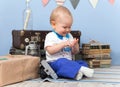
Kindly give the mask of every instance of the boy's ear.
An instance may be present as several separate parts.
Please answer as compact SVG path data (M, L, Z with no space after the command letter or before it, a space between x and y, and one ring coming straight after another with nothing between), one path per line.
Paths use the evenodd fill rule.
M55 21L51 21L51 24L54 29L55 27Z

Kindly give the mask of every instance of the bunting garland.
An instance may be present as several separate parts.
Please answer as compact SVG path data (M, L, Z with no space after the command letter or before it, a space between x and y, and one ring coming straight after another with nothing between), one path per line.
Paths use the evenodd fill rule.
M115 1L116 0L109 0L109 2L113 5Z
M98 2L98 0L89 0L91 5L92 5L93 9L94 7L95 9Z
M69 0L74 9L76 9L76 8L78 5L80 1L81 0ZM89 1L93 8L96 8L97 5L99 0L89 0ZM55 0L57 5L63 5L65 2L65 0ZM41 0L44 7L48 4L50 0ZM112 3L112 6L115 2L115 0L108 0L111 5Z
M49 0L42 0L43 7L44 6L46 6L48 4Z
M66 0L56 0L57 5L63 5L65 1Z
M77 6L80 0L70 0L71 3L74 9L76 9Z

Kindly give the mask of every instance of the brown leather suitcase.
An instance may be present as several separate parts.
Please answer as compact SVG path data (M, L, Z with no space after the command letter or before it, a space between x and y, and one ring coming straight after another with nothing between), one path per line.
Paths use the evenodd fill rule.
M50 30L12 30L12 47L23 50L25 49L25 45L26 47L29 43L29 41L33 38L31 37L36 37L34 38L38 39L38 41L40 45L40 49L43 49L44 45L44 43L45 37L48 32L50 32ZM79 44L80 42L80 40L81 32L76 30L77 31L71 31L71 32L73 36L74 37L79 39Z
M39 43L40 41L40 47L43 48L45 35L50 31L33 30L12 30L12 46L18 49L23 49L24 51L25 47L26 46L30 43L28 42L31 41L32 37L37 37L35 38L39 37L38 40Z

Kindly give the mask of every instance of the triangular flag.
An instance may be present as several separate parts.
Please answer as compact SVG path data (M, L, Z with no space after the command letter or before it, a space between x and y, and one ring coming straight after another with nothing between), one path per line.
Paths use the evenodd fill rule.
M113 5L115 1L116 0L109 0L109 2Z
M98 0L89 0L93 8L96 8L96 6L98 2Z
M63 5L65 1L66 0L56 0L57 5Z
M42 0L43 7L44 6L46 6L48 4L49 0Z
M70 0L71 3L74 9L76 9L77 6L80 0Z

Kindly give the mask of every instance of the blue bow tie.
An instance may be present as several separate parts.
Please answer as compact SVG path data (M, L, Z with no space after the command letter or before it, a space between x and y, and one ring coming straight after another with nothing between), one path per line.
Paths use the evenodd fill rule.
M53 31L57 36L58 38L62 40L63 38L63 36L54 31ZM67 35L64 37L69 38L69 34L65 34Z

